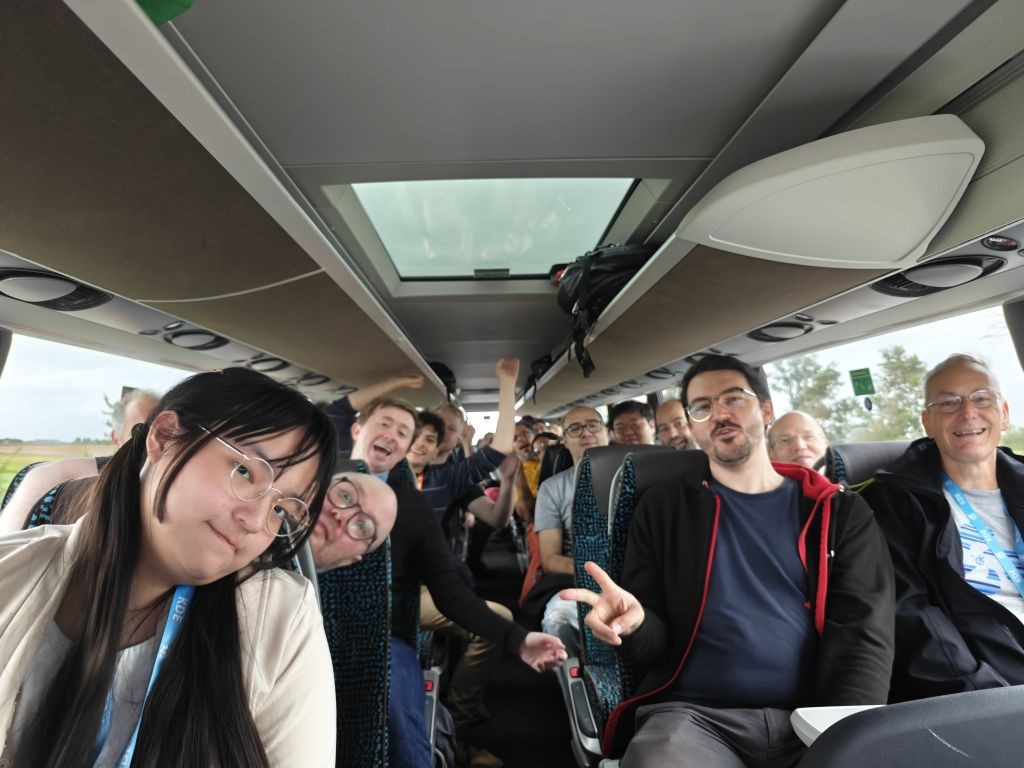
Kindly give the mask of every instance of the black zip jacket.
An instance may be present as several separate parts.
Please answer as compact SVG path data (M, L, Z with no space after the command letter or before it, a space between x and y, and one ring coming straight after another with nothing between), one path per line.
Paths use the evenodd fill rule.
M962 543L942 488L940 454L933 440L926 438L913 442L899 459L877 475L863 492L887 538L896 572L896 654L890 696L894 702L973 690L1024 684L1024 626L1010 611L969 585L964 578ZM997 452L997 481L1016 526L1024 531L1024 460L1004 447Z
M893 654L893 571L886 545L869 509L862 499L813 471L793 464L774 464L777 472L800 483L802 531L796 546L808 575L808 603L819 639L813 700L801 703L808 706L881 704L887 699ZM604 734L604 749L620 755L633 732L636 706L654 701L677 680L700 627L714 557L721 501L708 485L711 475L707 457L697 453L682 477L654 486L643 495L631 523L621 585L636 596L645 610L645 620L633 634L623 638L622 653L635 664L641 681L634 697L622 703L610 716Z

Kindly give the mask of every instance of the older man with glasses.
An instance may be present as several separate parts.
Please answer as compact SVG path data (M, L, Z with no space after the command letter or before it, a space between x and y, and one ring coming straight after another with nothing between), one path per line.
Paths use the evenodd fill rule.
M582 589L566 589L561 596L593 606L585 621L599 639L618 648L642 673L637 692L611 715L605 737L624 768L793 766L805 751L789 722L790 711L799 706L885 703L889 684L893 636L893 575L886 546L866 503L804 466L770 463L765 444L765 428L774 413L765 383L749 365L729 356L707 355L688 370L682 382L683 400L694 437L704 452L688 451L679 456L680 475L648 490L640 499L629 531L620 587L593 562L585 566L601 587L601 594Z
M953 354L926 375L922 421L927 437L914 442L901 457L880 473L863 492L886 535L897 574L896 658L891 691L892 700L906 700L971 690L1024 684L1024 539L1024 465L1022 459L998 443L1009 422L1009 407L1000 393L998 381L985 361L967 354Z

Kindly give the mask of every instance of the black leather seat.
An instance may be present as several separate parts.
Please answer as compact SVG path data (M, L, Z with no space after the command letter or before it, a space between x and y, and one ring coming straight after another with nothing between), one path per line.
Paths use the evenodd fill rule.
M799 763L799 768L888 768L942 768L946 766L977 765L986 768L1015 768L1021 764L1024 747L1024 686L1011 687L949 695L885 706L852 715L840 721L820 735Z
M896 440L832 445L827 449L825 469L826 476L834 482L840 482L852 487L871 479L878 470L887 466L902 454L910 444L909 440Z

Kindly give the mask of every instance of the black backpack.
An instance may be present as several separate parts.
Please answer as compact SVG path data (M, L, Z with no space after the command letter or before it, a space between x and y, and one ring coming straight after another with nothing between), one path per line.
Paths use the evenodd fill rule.
M654 248L644 244L630 245L606 245L591 251L579 257L565 268L560 277L557 300L563 311L570 316L572 332L572 348L586 378L596 369L583 343L587 335L604 309L654 253Z

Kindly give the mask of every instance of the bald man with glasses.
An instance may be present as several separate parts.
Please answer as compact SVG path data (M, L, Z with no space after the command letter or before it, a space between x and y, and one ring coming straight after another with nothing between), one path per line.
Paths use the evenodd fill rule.
M1024 460L998 443L1009 422L1009 408L1000 391L999 382L985 361L971 355L953 354L926 375L922 421L927 437L914 442L900 458L878 474L862 494L873 508L889 544L897 576L896 660L890 698L899 701L972 690L1024 684L1024 539Z
M765 428L774 414L763 379L747 364L727 356L709 355L700 359L684 376L681 393L694 437L704 452L688 451L679 456L680 476L648 489L640 499L630 527L620 587L593 562L585 566L602 590L568 589L560 595L592 606L585 620L598 639L617 648L641 673L637 692L612 713L605 739L616 756L624 750L621 768L733 768L741 765L794 766L805 750L790 725L789 715L796 706L884 704L889 684L893 639L893 577L887 547L865 502L805 466L771 463L765 445Z

